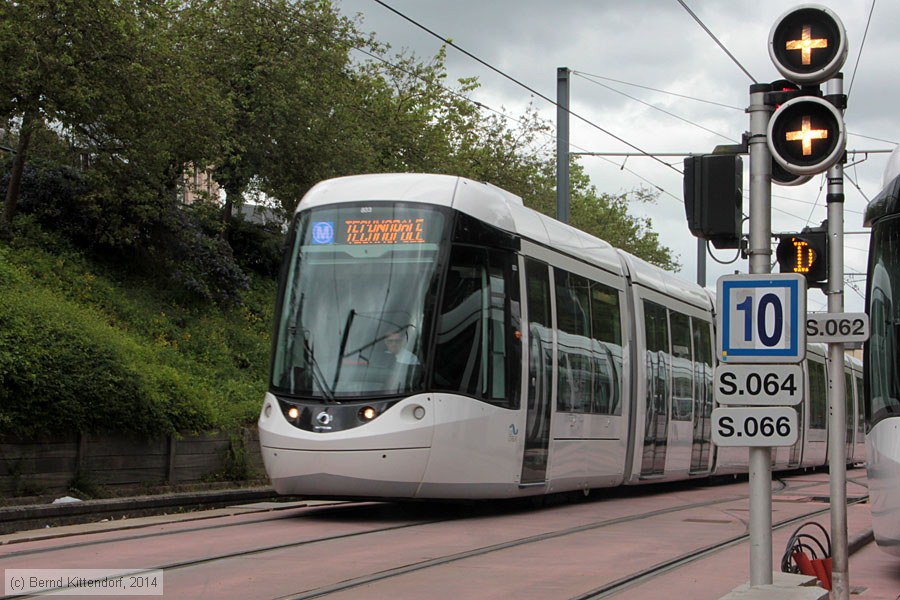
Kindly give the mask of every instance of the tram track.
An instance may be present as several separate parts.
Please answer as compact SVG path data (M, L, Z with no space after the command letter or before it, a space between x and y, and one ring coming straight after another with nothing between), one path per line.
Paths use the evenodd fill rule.
M569 600L599 600L617 595L635 586L640 585L683 566L725 550L748 540L750 532L734 536L721 542L704 547L678 556L671 559L616 580L578 596L574 596ZM829 513L830 508L824 508L819 510L794 517L773 524L772 530L778 530L811 518ZM866 498L848 502L848 506L866 501Z
M56 544L51 548L34 548L18 551L3 552L2 550L17 544L62 539L58 537L26 538L21 541L6 542L0 546L0 558L15 558L33 555L38 555L51 551L55 552L76 549L84 549L88 547L140 540L145 541L162 537L201 533L209 531L249 526L277 521L301 518L307 515L289 514L271 516L271 511L297 511L311 508L307 506L269 509L266 516L229 523L216 523L205 525L186 527L121 536L70 543ZM310 512L326 512L331 516L343 511L355 511L369 503L345 503L336 501L336 505L314 506ZM107 529L86 533L79 535L102 535L120 531L157 527L177 524L176 521L137 525L114 529ZM413 524L432 524L454 519L438 519L418 522ZM368 531L362 533L375 533L392 530L392 527ZM309 540L303 543L310 543L340 538L323 538L315 540ZM220 516L195 519L202 521L225 518ZM274 550L282 546L272 546L259 551ZM79 534L70 534L63 537L73 537Z
M275 600L309 600L419 571L526 545L616 525L698 508L708 508L717 504L726 504L736 501L748 499L748 494L727 498L681 505L650 512L616 518L558 531L527 537L416 563L344 581L328 586L279 597ZM744 533L692 552L684 554L576 597L571 600L592 600L612 596L642 582L694 561L744 542L749 538L749 533ZM829 512L829 507L778 522L772 529L779 529L809 518ZM794 489L800 490L817 484L805 484ZM787 485L779 479L780 491L786 489ZM849 504L866 501L864 497Z
M447 555L409 563L350 578L311 589L280 596L282 600L290 599L303 600L323 597L336 593L469 559L622 524L633 523L664 515L695 509L706 509L748 499L748 494L734 494L726 497L694 502L689 502L654 510L630 514L499 542ZM159 564L153 567L171 573L226 561L345 540L364 540L367 536L435 525L474 516L465 513L445 518L418 520L334 535L321 536L303 540L238 549L213 555ZM707 555L742 542L747 538L747 533L726 539L711 546L681 555L595 589L577 598L601 598L613 595L640 583ZM51 555L57 552L77 551L89 546L131 541L140 542L151 538L181 534L191 535L222 527L251 526L259 523L302 518L303 515L292 514L277 518L257 519L230 524L210 525L101 540L95 540L51 548L27 550L6 554L4 558L34 555ZM339 511L357 511L364 508L363 504L324 507L318 513L329 518L339 518ZM777 479L776 493L790 488L790 492L799 492L818 483L795 484L791 485ZM825 512L829 509L821 509L779 523L776 527L785 527L796 521Z
M43 554L49 551L62 551L74 549L83 549L95 546L134 541L146 541L162 537L201 533L208 531L219 531L225 528L235 528L303 518L308 515L288 514L271 516L271 511L298 511L311 508L311 513L327 511L331 516L342 510L356 510L370 503L346 503L336 501L335 505L327 505L312 507L291 507L267 509L267 517L247 519L231 523L216 523L205 525L187 527L100 539L54 545L51 549L45 548L34 548L20 551L2 552L3 548L9 545L0 545L0 558L4 559ZM81 535L99 535L131 529L148 528L176 524L178 522L171 522L140 525L126 529L103 530ZM38 541L57 540L62 538L49 537L37 539L28 539L21 542L14 542L10 544L21 544ZM225 517L215 516L197 520L221 519Z
M276 600L309 600L415 572L522 546L621 524L643 520L658 516L700 508L708 508L712 506L748 499L748 494L726 498L686 504L644 513L615 518L553 532L531 536L407 565L344 581L328 586L295 594L281 596ZM686 561L689 554L669 561L642 575L644 578L655 572L662 573ZM727 541L729 547L747 539L748 533ZM799 519L809 518L809 514L779 524L779 527L786 526ZM715 551L717 545L697 552L704 554ZM610 593L596 590L584 598L600 597L594 593ZM634 582L622 581L617 586L634 585ZM821 514L829 509L824 509L811 514ZM786 484L780 481L781 489L786 489ZM796 488L811 487L813 483Z

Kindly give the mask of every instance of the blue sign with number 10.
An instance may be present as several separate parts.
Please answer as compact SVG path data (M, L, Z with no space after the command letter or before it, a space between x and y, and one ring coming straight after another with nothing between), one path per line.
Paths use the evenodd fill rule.
M717 348L721 361L731 363L789 363L802 361L805 357L806 283L802 275L788 274L758 274L754 275L735 275L720 277L717 286Z

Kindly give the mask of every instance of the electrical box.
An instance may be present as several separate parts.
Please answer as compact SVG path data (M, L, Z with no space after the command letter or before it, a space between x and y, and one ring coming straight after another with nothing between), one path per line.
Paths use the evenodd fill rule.
M684 196L685 208L689 229L695 237L708 240L717 248L740 248L743 194L742 184L743 170L741 156L729 154L707 154L687 157L684 162Z

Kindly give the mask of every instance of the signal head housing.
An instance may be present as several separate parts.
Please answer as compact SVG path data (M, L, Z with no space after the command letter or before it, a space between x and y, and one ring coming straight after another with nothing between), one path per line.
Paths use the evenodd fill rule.
M817 84L825 81L837 74L845 62L848 52L846 33L842 22L836 14L824 7L812 4L805 4L788 10L777 20L770 31L768 48L771 59L778 70L786 79L801 84Z
M773 158L784 170L795 175L806 176L823 172L843 158L846 142L845 128L841 112L827 100L814 96L804 96L790 100L779 107L770 120L768 127L767 143Z

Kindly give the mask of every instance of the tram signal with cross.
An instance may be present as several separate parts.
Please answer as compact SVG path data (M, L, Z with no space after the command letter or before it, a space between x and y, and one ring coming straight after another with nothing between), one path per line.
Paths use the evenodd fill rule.
M778 71L798 88L792 98L780 104L770 119L767 140L773 160L784 170L797 176L810 176L825 171L843 158L846 140L842 111L845 96L822 98L818 85L838 75L847 55L846 34L842 23L836 15L824 7L804 5L787 12L774 24L769 37L769 53Z
M818 84L836 75L846 60L848 49L844 27L840 19L827 8L808 5L804 5L786 12L773 26L769 38L769 53L775 66L785 78L799 84Z
M768 144L774 160L788 172L798 175L812 175L826 170L843 158L846 142L846 137L842 113L832 104L823 98L812 96L801 96L788 101L780 106L770 120L768 131Z
M824 49L828 48L828 38L819 38L813 39L811 35L811 27L808 25L803 25L800 40L788 40L785 45L787 50L799 50L801 53L801 64L809 67L812 63L812 49Z

